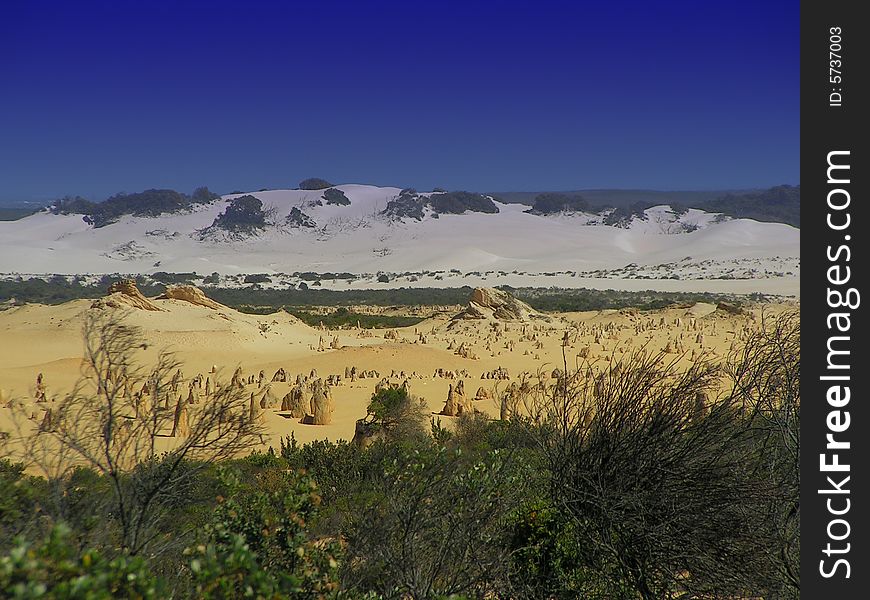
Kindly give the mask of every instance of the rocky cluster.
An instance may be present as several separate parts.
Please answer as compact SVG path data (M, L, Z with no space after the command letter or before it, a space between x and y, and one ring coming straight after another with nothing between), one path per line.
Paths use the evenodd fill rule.
M203 293L201 289L191 285L172 285L167 287L163 294L157 297L157 299L170 299L183 301L192 304L212 309L225 309L226 307L209 298Z
M96 301L92 304L92 308L132 308L150 311L161 311L161 309L149 299L144 296L138 289L134 280L124 280L113 283L108 287L108 295Z
M536 311L529 305L517 299L507 292L492 288L475 288L472 293L467 307L453 318L457 320L468 319L482 320L486 319L502 321L519 321L526 322L536 320L548 320L546 316Z

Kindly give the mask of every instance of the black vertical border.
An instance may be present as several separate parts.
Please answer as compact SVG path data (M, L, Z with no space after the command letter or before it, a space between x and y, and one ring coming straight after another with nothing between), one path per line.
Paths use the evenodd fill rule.
M870 597L870 533L867 529L868 497L868 460L870 431L867 382L870 377L870 339L867 335L866 318L870 296L863 295L869 265L866 250L870 229L868 214L867 180L870 176L866 149L869 111L867 89L870 23L859 15L859 8L867 9L862 2L813 0L801 2L801 168L802 205L801 260L802 393L801 452L801 598L846 600ZM825 451L829 405L825 394L832 383L818 379L826 373L829 335L849 335L851 401L840 410L848 410L851 421L847 431L836 436L851 443L849 450L839 452L841 463L849 464L849 512L841 517L829 514L826 501L834 497L834 509L842 509L846 495L822 494L818 491L831 487L826 476L830 475L840 482L842 474L820 472L820 455ZM845 187L849 191L851 224L847 231L833 231L828 225L827 195L832 189ZM852 269L849 283L833 287L828 280L828 246L835 250L844 243L851 248L851 261L838 261ZM849 150L850 182L846 186L827 183L828 152ZM827 289L855 287L862 295L858 309L830 308L827 299ZM830 81L830 28L842 27L842 83ZM831 312L850 312L851 328L848 334L829 331L827 317ZM827 526L836 517L849 521L849 537L841 542L829 540ZM822 576L819 562L825 559L828 570L838 557L849 561L850 577L846 578L843 564L830 579ZM850 544L848 553L827 557L824 552L829 541L834 548ZM831 92L842 93L841 106L831 106ZM840 536L846 527L840 523L834 526L833 533ZM842 211L834 217L842 223Z

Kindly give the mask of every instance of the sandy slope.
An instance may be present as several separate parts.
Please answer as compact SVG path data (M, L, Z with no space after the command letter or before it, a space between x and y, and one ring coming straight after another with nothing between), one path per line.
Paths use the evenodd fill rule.
M384 377L396 370L396 384L409 376L413 393L424 398L433 414L442 408L451 380L432 376L437 369L468 372L463 378L468 395L474 395L479 387L503 390L510 381L481 380L481 374L503 366L516 382L524 371L531 378L562 365L561 340L566 328L574 332L566 358L572 364L587 345L593 358L619 357L643 344L654 350L682 344L688 362L692 353L708 352L721 359L747 330L758 326L761 307L754 308L751 315L730 315L707 304L647 313L632 311L610 311L563 314L544 324L503 323L496 326L488 321L451 321L446 318L432 318L414 327L398 330L399 340L384 339L385 331L365 332L354 330L318 331L285 314L245 315L229 309L214 310L173 300L155 300L162 312L130 311L125 321L141 327L147 347L142 360L153 361L158 348L174 350L188 378L217 366L227 377L240 364L246 376L264 370L268 378L281 366L294 378L315 369L320 377L344 374L346 367L356 366L358 370L376 370ZM79 377L82 352L81 330L83 311L91 310L89 301L78 301L56 306L30 305L0 312L0 387L5 397L21 399L37 424L48 404L36 404L33 399L37 373L44 373L49 397L62 395ZM332 424L324 426L304 425L270 410L266 416L270 434L264 443L277 446L281 437L294 433L298 440L352 438L355 420L362 418L377 379L360 379L333 387L336 409ZM0 401L0 430L10 428L11 411ZM495 401L475 402L475 408L491 415L499 414ZM272 386L279 398L289 391L290 383L277 383ZM765 311L776 313L788 308L784 304L765 307ZM469 357L458 356L454 350L464 343ZM338 337L340 349L327 349L334 335ZM323 337L327 350L317 349ZM248 391L261 392L254 383Z

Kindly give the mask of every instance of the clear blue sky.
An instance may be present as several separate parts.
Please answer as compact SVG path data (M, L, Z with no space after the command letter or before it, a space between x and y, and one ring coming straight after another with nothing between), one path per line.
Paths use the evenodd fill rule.
M680 2L340 2L104 1L51 2L6 0L0 4L0 199L46 199L75 193L99 200L115 192L166 186L188 192L201 184L219 192L295 186L302 178L317 176L338 182L477 190L523 190L596 188L717 189L799 184L799 2Z

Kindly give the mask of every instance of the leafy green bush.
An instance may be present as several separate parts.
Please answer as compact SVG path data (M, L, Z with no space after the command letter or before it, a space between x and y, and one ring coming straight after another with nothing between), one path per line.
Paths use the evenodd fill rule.
M224 470L221 475L227 490L227 498L220 498L213 523L206 528L206 541L188 550L191 557L190 569L197 597L208 599L247 597L308 599L336 597L338 592L337 574L342 550L336 539L312 539L307 524L315 517L321 498L312 479L297 472L266 468L251 481L244 484L236 471Z
M23 464L11 462L7 459L0 459L0 549L5 548L13 538L34 528L36 519L41 509L40 504L47 499L48 492L45 480L25 475Z
M167 593L162 584L149 570L143 558L122 556L112 559L106 558L100 551L86 550L79 554L74 549L76 545L72 531L65 524L58 524L51 531L47 539L35 546L19 538L10 553L0 559L0 587L5 597L26 600L39 598L105 600L116 598L165 598Z
M521 479L515 476L509 458L495 452L469 464L458 452L429 447L419 447L384 465L378 480L364 494L360 494L354 510L347 512L343 530L348 541L348 558L344 564L343 581L356 582L359 589L375 591L388 597L434 598L464 593L470 597L495 597L506 589L508 561L505 521L523 487Z
M511 564L510 575L511 588L517 596L531 599L546 598L567 600L577 598L604 600L633 597L627 590L607 584L607 578L601 577L599 572L586 566L592 561L585 555L590 552L574 523L545 499L529 502L511 516L510 528L511 532L510 547Z

